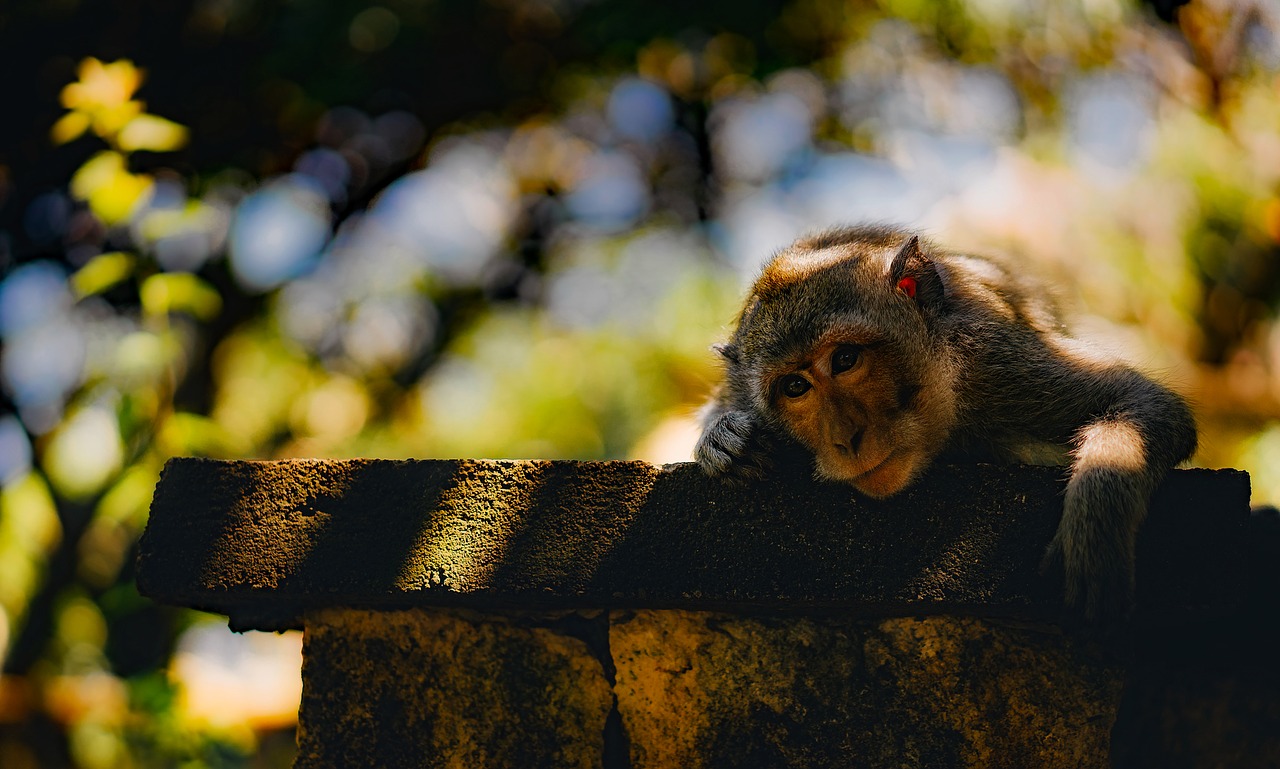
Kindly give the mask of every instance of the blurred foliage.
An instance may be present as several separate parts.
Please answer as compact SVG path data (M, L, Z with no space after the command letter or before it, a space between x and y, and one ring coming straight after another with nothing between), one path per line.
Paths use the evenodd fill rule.
M0 62L8 73L0 132L0 586L0 766L284 766L290 762L297 637L232 637L199 614L153 606L133 590L133 554L156 480L167 457L448 456L686 459L695 432L692 416L717 377L709 346L732 320L741 287L764 257L805 229L872 218L928 227L950 245L1015 252L1062 289L1089 336L1168 378L1195 400L1203 434L1199 463L1249 469L1258 501L1280 501L1280 140L1280 19L1265 5L1226 0L1048 3L793 0L695 3L415 0L143 2L11 3L0 9Z

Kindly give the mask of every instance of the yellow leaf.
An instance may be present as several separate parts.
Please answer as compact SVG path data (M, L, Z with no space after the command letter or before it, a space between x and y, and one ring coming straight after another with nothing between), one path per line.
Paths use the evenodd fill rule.
M151 191L153 183L151 176L134 174L126 169L124 156L115 151L102 151L91 158L72 176L70 188L74 197L88 202L91 211L105 224L113 225L126 220Z
M48 556L61 541L62 529L56 506L47 484L37 471L30 471L11 479L0 488L0 635L2 635L6 612L11 621L20 617L43 581L44 569Z
M112 151L101 151L89 159L73 174L70 184L71 195L86 201L96 189L111 183L113 179L121 173L125 173L125 159L120 153Z
M109 64L104 64L96 58L88 57L81 62L78 72L79 80L64 87L61 93L61 101L66 108L90 111L119 105L130 100L141 83L143 73L128 60L118 60Z
M94 133L109 140L140 114L142 114L143 104L137 101L127 101L118 104L106 105L90 111Z
M102 292L129 277L133 271L135 260L132 255L124 252L110 252L96 256L77 271L70 279L72 287L76 295L81 298Z
M65 144L81 136L90 125L90 118L86 113L79 111L72 111L65 115L55 123L50 132L52 141L57 145Z
M149 402L144 402L147 393L145 386L165 375L169 368L181 355L181 345L168 334L160 334L144 331L136 331L123 337L117 346L112 364L112 381L121 383L137 394L139 410L151 414L156 408Z
M187 128L175 122L154 115L143 114L133 118L121 128L116 141L119 148L127 152L138 150L169 151L178 149L186 144L188 136Z
M221 309L221 297L213 287L193 274L187 273L160 273L145 279L139 291L144 312L152 316L158 316L173 312L187 312L199 319L206 320L216 315Z
M142 81L143 73L127 60L120 60L107 64L91 57L83 60L78 70L79 80L64 87L61 92L61 103L72 111L55 125L53 133L55 142L64 143L78 136L90 127L99 136L110 141L131 121L143 112L143 104L131 98Z
M91 211L108 226L127 221L138 208L149 196L152 190L153 182L152 177L127 173L121 175L110 185L102 188L88 200Z
M198 200L189 199L182 208L152 208L137 222L137 231L145 242L153 242L169 237L189 232L206 231L216 226L218 211Z

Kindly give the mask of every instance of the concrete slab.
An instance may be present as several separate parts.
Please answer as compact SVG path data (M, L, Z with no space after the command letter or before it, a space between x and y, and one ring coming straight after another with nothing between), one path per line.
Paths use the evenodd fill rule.
M235 629L299 627L304 610L335 606L390 608L456 606L480 609L685 609L757 613L824 612L873 617L949 615L1052 621L1061 611L1060 585L1037 573L1038 562L1060 518L1063 471L1059 468L978 465L937 467L907 492L887 500L870 500L844 485L815 482L795 468L751 485L734 485L704 477L692 463L658 467L638 462L439 460L293 460L264 462L175 459L163 471L140 548L138 589L159 601L225 613ZM1147 616L1223 610L1239 599L1245 577L1242 551L1249 512L1249 477L1240 471L1174 471L1157 493L1139 541L1139 606Z

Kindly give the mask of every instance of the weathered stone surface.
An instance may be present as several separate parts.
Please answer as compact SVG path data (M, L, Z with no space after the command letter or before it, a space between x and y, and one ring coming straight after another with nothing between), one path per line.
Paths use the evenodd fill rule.
M303 697L300 711L298 769L361 767L468 769L475 767L599 767L604 753L604 726L613 698L602 665L582 640L535 623L540 619L481 616L460 610L402 611L323 610L307 616L304 644Z
M670 611L641 611L614 617L609 638L616 669L618 708L630 742L632 767L845 767L849 766L1052 767L1107 766L1109 734L1121 694L1119 666L1063 637L963 618L902 618L879 621L819 618L780 620Z
M515 612L482 615L455 608L405 611L327 610L307 614L298 767L317 769L370 765L393 767L621 766L645 768L749 766L819 769L853 766L1076 767L1105 766L1124 673L1114 659L1057 634L1014 628L972 618L745 617L718 613L653 610L558 614ZM620 729L606 727L615 702Z
M1160 726L1146 741L1145 750L1127 765L1136 767L1217 766L1239 769L1280 767L1280 688L1274 674L1264 673L1259 676L1229 675L1222 671L1182 670L1165 671L1161 686L1152 688L1153 699L1144 703Z
M1234 471L1175 471L1157 493L1138 543L1139 612L1120 645L1095 644L1057 626L1061 585L1036 569L1061 513L1062 473L1057 468L938 467L906 493L880 502L791 470L743 487L708 480L689 464L659 468L635 462L348 461L226 462L175 460L164 471L141 548L138 587L159 600L228 613L234 627L278 628L306 621L299 767L404 766L776 767L1271 766L1280 758L1280 742L1272 733L1278 676L1270 673L1280 611L1280 525L1271 537L1248 517L1248 476Z
M464 605L476 608L677 608L776 612L830 609L866 616L945 614L1055 619L1060 609L1060 584L1036 571L1061 512L1062 472L1056 468L992 466L938 467L906 492L887 500L867 500L845 485L814 482L801 470L741 487L706 478L691 464L658 467L636 462L302 460L273 462L232 462L180 459L169 462L158 486L141 550L138 584L143 592L160 600L227 613L234 627L271 629L297 625L300 612L318 606ZM1235 471L1174 471L1157 494L1139 542L1139 604L1147 614L1225 606L1238 596L1241 577L1240 547L1248 502L1248 476Z

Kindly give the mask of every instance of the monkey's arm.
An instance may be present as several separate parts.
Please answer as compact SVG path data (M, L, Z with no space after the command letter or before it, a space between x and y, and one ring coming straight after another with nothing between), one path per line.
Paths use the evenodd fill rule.
M1151 494L1168 471L1195 451L1196 437L1195 421L1186 403L1177 395L1128 367L1079 359L1055 354L1046 378L1050 392L1041 392L1043 406L1029 410L1043 427L1057 433L1050 439L1067 439L1071 448L1071 473L1065 494L1063 518L1045 556L1042 570L1065 575L1065 602L1093 622L1115 619L1127 613L1133 602L1135 541L1138 527L1145 516Z

